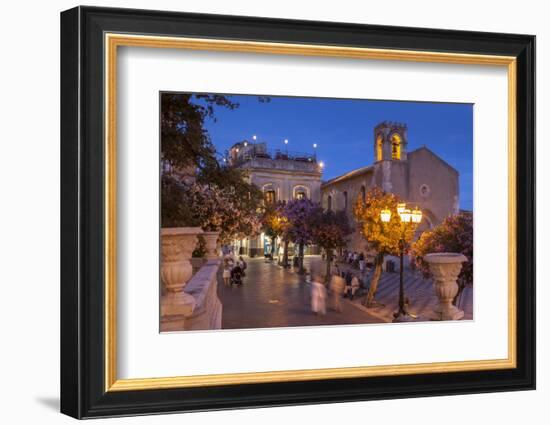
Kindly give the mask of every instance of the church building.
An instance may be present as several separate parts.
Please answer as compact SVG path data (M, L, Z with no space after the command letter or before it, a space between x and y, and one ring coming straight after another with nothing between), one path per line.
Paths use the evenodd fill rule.
M324 209L343 210L347 212L350 222L357 227L349 240L348 249L354 251L366 251L366 243L357 226L353 215L353 207L358 198L364 197L371 188L377 186L388 192L396 194L412 207L416 206L422 210L424 216L418 231L423 231L440 223L449 215L458 213L459 203L459 172L424 145L408 153L407 125L391 122L382 122L375 127L373 137L374 163L351 171L322 183L321 188L321 201Z

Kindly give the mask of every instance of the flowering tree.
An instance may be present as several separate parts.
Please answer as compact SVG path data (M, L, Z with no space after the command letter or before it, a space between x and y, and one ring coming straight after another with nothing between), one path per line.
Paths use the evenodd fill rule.
M171 190L177 190L175 194L176 200L169 211L171 212L169 223L165 223L164 216L162 225L177 226L187 226L192 225L199 226L207 231L220 231L219 241L226 243L232 239L258 234L261 227L260 217L256 209L243 208L240 201L240 197L236 195L232 188L221 188L215 185L208 185L195 182L189 184L175 183L176 189L171 186ZM171 195L166 199L172 199Z
M281 203L276 204L272 203L265 204L261 218L261 223L263 231L267 237L271 238L271 258L274 259L275 242L276 238L283 233L283 223L281 212L282 207L283 207Z
M299 247L299 273L304 273L303 262L304 246L312 243L312 230L313 224L309 218L316 210L320 208L319 204L315 203L305 197L304 199L292 199L285 204L282 209L282 214L286 219L282 227L283 239L286 241L291 241Z
M447 252L461 253L469 260L463 264L461 271L458 277L459 290L453 302L454 304L465 286L473 284L473 219L471 213L460 213L448 217L439 225L432 229L423 233L419 239L413 244L412 251L416 264L427 278L430 274L428 264L422 259L427 253Z
M394 194L384 192L380 187L373 187L366 195L364 200L360 197L357 201L354 207L354 215L360 227L361 234L367 242L369 247L376 251L375 264L375 269L371 281L368 294L364 302L365 306L373 306L379 280L381 275L384 256L388 254L395 255L399 255L399 242L402 238L406 244L410 243L414 237L414 226L405 227L402 223L397 212L397 203L403 202ZM391 213L390 221L387 223L382 222L380 215L383 209L389 209Z
M335 212L330 210L323 211L321 208L316 208L309 217L313 242L317 244L325 250L326 254L326 278L328 279L330 275L330 267L333 251L346 245L346 239L353 231L353 230L344 211Z

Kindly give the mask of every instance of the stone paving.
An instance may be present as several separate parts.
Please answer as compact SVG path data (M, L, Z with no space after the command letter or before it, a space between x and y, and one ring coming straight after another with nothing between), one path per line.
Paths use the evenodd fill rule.
M417 321L424 321L435 320L435 315L433 311L438 302L437 296L435 295L431 279L425 279L420 272L404 269L404 290L405 296L409 301L409 312L417 316ZM399 279L400 279L399 272L383 272L380 278L375 299L381 305L373 308L367 308L362 305L363 297L357 297L353 302L357 307L386 322L391 322L393 319L393 313L398 309ZM463 320L472 320L473 316L473 287L466 287L459 298L457 307L465 312ZM341 270L349 270L357 276L361 276L359 271L346 264L339 264ZM366 284L366 290L369 287L372 271L368 271L362 276Z
M328 308L326 315L314 315L310 309L310 286L307 282L309 277L300 275L292 269L285 269L271 262L267 262L262 258L247 259L247 274L243 280L243 285L239 287L224 287L221 271L218 277L218 294L223 306L222 329L234 329L323 325L361 324L370 323L391 322L398 303L399 273L384 272L380 278L376 299L382 305L374 308L367 308L362 305L363 296L356 297L352 302L347 299L342 299L343 313L337 313ZM405 295L409 300L409 311L418 316L418 321L434 320L433 309L437 302L437 298L434 293L431 280L423 278L419 272L405 270ZM464 320L471 320L473 315L473 288L465 288L457 306L465 312ZM320 256L306 256L304 263L307 269L326 270ZM368 288L371 272L367 272L363 277ZM340 265L340 269L348 269L348 265ZM353 268L352 273L359 275L359 271Z
M218 276L218 295L223 305L222 322L222 329L234 329L329 325L379 323L383 320L352 304L346 300L342 300L343 310L340 314L328 308L326 315L316 315L311 312L310 305L310 285L306 282L306 277L267 261L262 258L246 258L248 266L242 286L225 287L220 272ZM306 265L315 260L321 257L314 257L306 259Z

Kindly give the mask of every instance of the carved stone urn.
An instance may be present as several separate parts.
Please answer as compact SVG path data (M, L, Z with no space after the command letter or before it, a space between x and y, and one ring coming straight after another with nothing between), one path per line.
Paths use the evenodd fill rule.
M192 275L192 266L190 260L193 251L198 241L197 236L203 232L199 227L181 227L177 228L161 228L161 278L165 291L161 298L161 332L176 331L184 330L186 319L193 314L196 304L195 297L183 291Z
M432 253L424 256L423 260L428 263L434 282L434 289L440 303L434 309L438 319L443 320L459 320L464 316L464 312L451 303L458 292L457 278L462 268L462 263L468 261L464 255L457 253Z
M190 260L198 240L197 236L203 233L202 229L198 227L180 227L176 228L161 228L161 279L165 287L168 292L181 292L192 275L192 266Z
M217 259L219 257L218 252L218 240L220 232L216 231L206 231L202 233L202 235L205 241L206 249L206 254L205 256L207 260Z

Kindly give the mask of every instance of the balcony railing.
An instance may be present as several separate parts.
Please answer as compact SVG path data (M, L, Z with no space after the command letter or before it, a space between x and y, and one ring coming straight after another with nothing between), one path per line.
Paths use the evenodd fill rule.
M231 159L231 162L235 165L239 165L249 160L257 158L286 161L293 161L316 164L317 160L316 154L305 153L303 152L290 151L283 149L256 149L253 145L253 147L238 155Z

